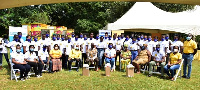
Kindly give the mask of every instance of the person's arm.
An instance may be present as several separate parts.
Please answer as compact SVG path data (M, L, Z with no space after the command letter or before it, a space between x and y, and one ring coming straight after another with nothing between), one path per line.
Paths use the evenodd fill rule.
M41 56L38 56L40 61L41 61L42 64L44 64L43 59L42 61Z
M62 56L62 52L63 51L59 50L59 55L58 59L60 59Z
M161 63L165 61L165 56L162 56L162 60L160 61Z
M40 46L38 44L38 52L40 50Z
M22 63L15 61L15 58L12 58L12 63L17 64L25 64L23 63Z
M182 55L183 51L183 46L180 46L180 52Z
M169 65L167 66L171 65L170 61L171 63L171 59L170 57L167 65Z
M111 56L111 58L115 58L116 56L116 54L113 55L115 56Z
M26 46L23 46L23 52L25 55L26 51Z
M153 57L153 61L157 62L156 58L154 57L156 56L151 56Z
M107 53L104 53L104 55L106 58L110 58L107 56Z
M176 65L180 63L181 63L182 60L180 59L177 60L179 61L172 65Z
M148 62L152 61L151 60L151 55L150 51L147 51L148 58Z

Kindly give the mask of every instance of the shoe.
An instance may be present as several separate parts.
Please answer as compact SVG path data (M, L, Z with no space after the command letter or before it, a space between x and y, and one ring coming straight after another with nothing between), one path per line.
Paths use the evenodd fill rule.
M151 77L153 75L149 74L148 77Z
M37 78L40 78L40 75L36 75Z
M182 78L186 78L186 76L182 76Z
M25 81L25 79L23 78L21 78L21 81Z
M79 72L79 69L75 70L78 72Z
M190 77L186 77L186 79L190 79Z

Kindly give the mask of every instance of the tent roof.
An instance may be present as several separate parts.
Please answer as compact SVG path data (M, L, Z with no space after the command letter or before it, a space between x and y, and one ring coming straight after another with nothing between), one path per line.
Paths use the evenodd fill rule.
M111 23L106 26L108 30L130 29L153 29L166 30L174 32L186 33L190 33L194 34L198 31L200 31L197 29L200 29L200 7L198 6L195 7L195 10L190 11L186 11L177 13L166 12L158 8L151 3L149 2L138 2L134 4L132 8L119 19L116 22L112 23ZM150 33L150 30L149 31Z

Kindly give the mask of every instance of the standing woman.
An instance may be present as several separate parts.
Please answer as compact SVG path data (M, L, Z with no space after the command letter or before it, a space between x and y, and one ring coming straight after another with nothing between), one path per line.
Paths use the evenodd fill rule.
M12 59L12 63L14 63L13 68L15 69L19 69L20 71L20 78L23 82L26 78L27 80L28 72L29 72L31 67L30 68L30 64L29 66L25 60L24 61L24 56L22 52L21 54L21 49L20 45L16 45L16 52L13 52L11 55Z
M25 54L25 61L27 61L30 66L33 67L34 71L36 77L40 77L42 75L40 71L42 70L43 66L44 65L40 62L38 62L37 58L36 60L37 57L35 52L34 51L34 45L30 45L29 48L29 52L28 50Z
M60 59L62 55L62 53L59 49L59 48L58 44L55 44L53 48L55 48L51 50L50 53L49 52L53 65L53 71L60 71L62 67L62 61L61 63Z

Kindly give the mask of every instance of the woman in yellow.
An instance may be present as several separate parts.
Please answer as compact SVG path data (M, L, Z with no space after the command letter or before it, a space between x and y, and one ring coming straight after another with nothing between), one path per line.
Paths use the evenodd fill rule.
M126 68L126 65L129 64L130 60L131 62L131 53L128 49L127 50L128 46L126 43L124 46L124 50L122 51L120 56L122 59L121 58L122 67L121 67L124 72L125 72Z
M182 54L178 52L179 50L178 46L174 46L173 48L173 52L171 53L169 58L170 58L168 63L164 68L165 74L166 72L169 77L169 79L174 80L174 77L173 79L175 72L176 69L179 69L180 65L179 63L180 63L182 58ZM170 70L170 74L169 72Z
M59 49L59 48L58 44L55 44L54 47L55 48L50 51L50 56L52 61L53 67L52 71L54 72L55 71L60 71L62 67L62 61L61 63L60 59L62 55L62 53Z

